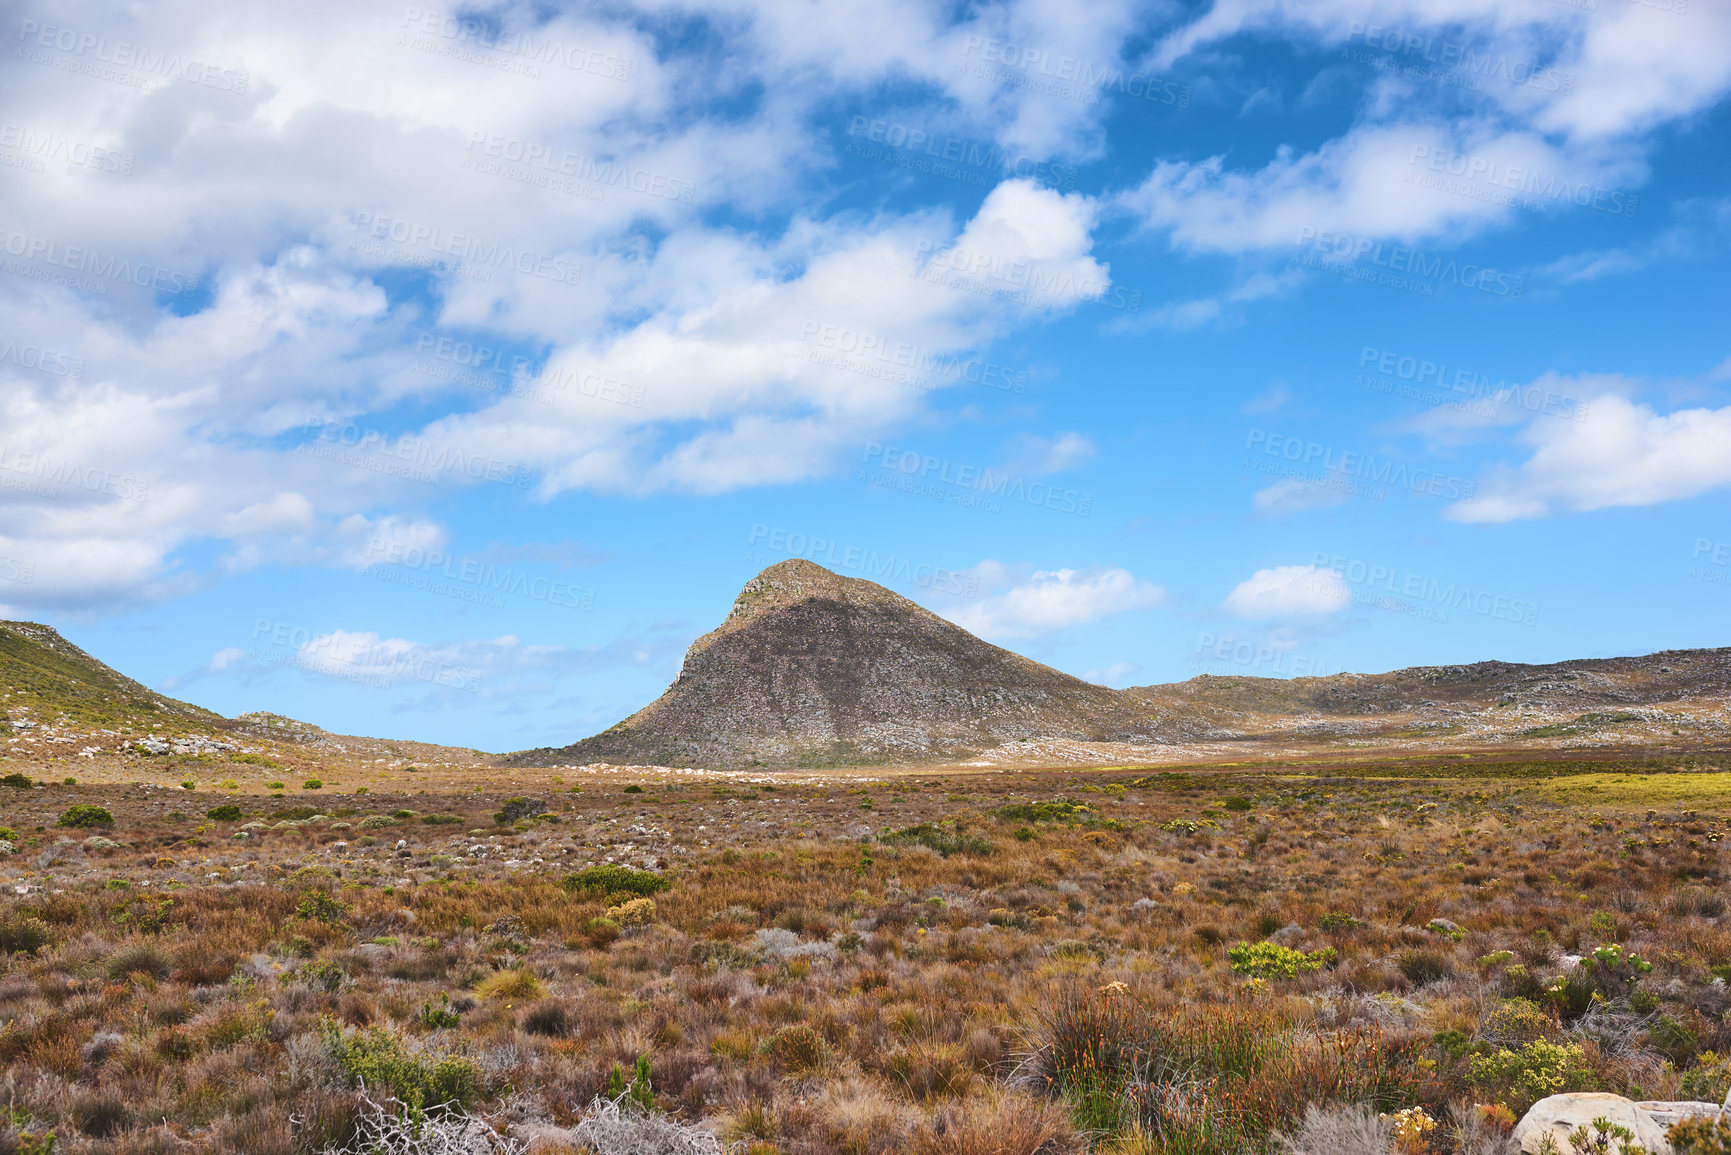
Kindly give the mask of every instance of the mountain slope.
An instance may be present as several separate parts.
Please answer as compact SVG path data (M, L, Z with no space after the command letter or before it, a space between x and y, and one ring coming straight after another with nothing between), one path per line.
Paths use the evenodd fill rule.
M225 728L233 725L216 713L160 694L110 668L64 638L52 627L30 622L0 620L0 718L16 728L65 722L92 728L144 729L155 723L164 735L195 729Z
M510 765L605 760L715 766L854 763L953 756L1023 738L1055 736L1100 741L1152 736L1139 702L991 645L876 583L841 577L808 561L792 560L768 568L745 585L724 623L692 644L676 682L655 702L607 731L566 748L526 751L507 760Z

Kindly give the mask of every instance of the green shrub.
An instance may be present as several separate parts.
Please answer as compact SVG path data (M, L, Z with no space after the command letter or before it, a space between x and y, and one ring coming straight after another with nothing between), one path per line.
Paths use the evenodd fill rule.
M1232 796L1225 799L1223 803L1225 810L1235 812L1249 812L1252 808L1252 803L1250 799L1242 796Z
M891 843L913 844L927 847L946 858L954 854L986 855L992 853L994 846L989 840L980 835L929 823L922 823L883 835L883 841Z
M243 816L240 806L233 804L223 804L207 809L206 817L216 821L239 821Z
M265 783L265 788L272 790L281 790L285 789L285 784L280 781L270 781Z
M623 791L624 793L633 794L639 794L644 792L642 787L639 785L633 784L625 787Z
M1333 948L1326 947L1314 952L1305 952L1285 947L1272 942L1263 941L1255 943L1240 943L1227 952L1232 971L1255 978L1295 978L1299 973L1316 971L1335 962L1336 954Z
M11 842L15 842L19 839L17 833L9 827L0 826L0 840Z
M183 780L180 784L181 788L190 791L196 790L196 780Z
M420 818L421 824L436 825L454 825L463 823L463 819L457 815L425 815Z
M1360 921L1353 916L1342 912L1327 912L1317 920L1317 928L1325 933L1335 933L1349 931L1355 929L1361 925Z
M324 784L321 779L313 778L308 778L303 784L303 790L318 790L322 788Z
M1522 1113L1542 1097L1583 1088L1589 1076L1583 1048L1579 1043L1560 1044L1538 1039L1525 1044L1517 1052L1503 1047L1488 1055L1474 1055L1470 1061L1470 1076L1473 1083L1490 1092L1517 1112Z
M1010 804L996 808L992 813L1001 820L1027 822L1049 822L1072 823L1083 820L1094 813L1088 805L1059 800L1046 802Z
M521 797L515 797L507 800L493 816L495 823L501 826L509 826L522 819L538 817L545 812L546 808L541 802Z
M98 805L90 804L77 804L64 811L55 824L60 827L77 828L108 827L114 825L114 819L108 810Z
M0 786L23 789L28 789L32 787L33 783L29 777L21 773L13 772L0 778Z
M346 976L339 964L327 959L321 959L309 963L297 969L294 975L294 981L299 985L329 993L335 993L341 990L346 980Z
M62 784L66 786L75 786L77 783L77 778L69 776L64 778Z
M324 892L315 890L306 893L297 908L296 913L301 918L339 924L345 920L349 912L349 906L341 902Z
M334 1019L326 1018L320 1022L320 1033L329 1052L351 1082L364 1084L376 1094L383 1089L414 1111L443 1106L465 1107L477 1098L480 1091L480 1070L472 1060L455 1056L433 1057L409 1053L402 1040L384 1027L344 1032Z
M564 877L562 884L567 891L586 891L603 895L625 894L646 897L668 889L672 884L671 880L655 872L638 870L621 865L606 864L588 867Z

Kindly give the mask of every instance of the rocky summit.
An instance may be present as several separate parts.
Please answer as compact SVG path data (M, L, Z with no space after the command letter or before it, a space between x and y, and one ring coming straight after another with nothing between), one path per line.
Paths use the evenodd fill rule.
M843 577L808 561L790 560L768 568L744 585L724 623L691 645L677 680L658 700L615 726L569 747L526 751L509 759L518 765L607 760L732 767L756 764L833 765L955 757L1017 739L1059 736L1094 742L1154 737L1148 718L1127 698L988 643L897 594L869 581Z

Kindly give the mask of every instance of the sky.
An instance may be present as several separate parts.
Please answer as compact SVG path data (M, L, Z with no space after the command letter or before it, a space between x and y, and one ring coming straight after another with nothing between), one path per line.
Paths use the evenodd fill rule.
M679 0L445 8L389 4L21 1L0 15L0 617L43 621L132 678L228 715L267 709L334 730L502 751L575 741L652 701L754 573L795 556L881 583L994 642L1086 679L1122 688L1210 674L1291 677L1494 660L1541 662L1731 644L1731 6L1706 0L1023 0L948 6L909 0Z

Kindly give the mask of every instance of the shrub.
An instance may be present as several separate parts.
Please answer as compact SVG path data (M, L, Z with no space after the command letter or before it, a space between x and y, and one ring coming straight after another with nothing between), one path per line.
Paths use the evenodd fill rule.
M1084 804L1059 800L1047 802L1011 804L999 807L992 812L997 818L1008 821L1073 823L1082 820L1092 814L1090 807Z
M120 948L104 962L104 969L111 980L122 981L135 974L141 974L157 980L168 976L170 969L169 958L159 949L148 942Z
M455 825L464 822L460 815L424 815L419 820L422 824L433 825Z
M1447 977L1453 973L1453 964L1447 956L1436 950L1421 948L1403 952L1396 958L1396 964L1402 975L1415 984L1424 985Z
M1502 1047L1492 1054L1472 1056L1470 1062L1471 1081L1492 1092L1518 1112L1523 1112L1539 1099L1562 1092L1577 1090L1585 1084L1589 1076L1582 1044L1577 1043L1557 1044L1540 1039L1524 1044L1518 1052Z
M546 806L539 801L521 797L515 797L507 800L493 816L496 824L502 826L510 826L521 819L537 817L546 812Z
M763 1051L778 1067L795 1073L804 1074L820 1070L829 1060L829 1047L821 1034L809 1025L795 1024L780 1028L763 1043Z
M51 940L47 925L41 920L32 916L22 916L13 911L0 919L0 953L34 953Z
M300 918L336 924L343 922L349 913L349 907L323 891L314 890L306 892L296 909L296 913Z
M115 823L109 811L101 806L93 804L77 804L64 811L55 824L60 827L76 828L109 827Z
M319 778L308 778L303 784L303 790L318 790L322 788L324 784Z
M979 835L928 823L923 823L885 834L882 840L889 843L909 843L924 846L947 858L954 854L987 855L994 850L993 844L987 839Z
M1325 933L1337 933L1350 931L1358 927L1362 924L1352 915L1342 912L1331 912L1321 915L1317 922L1317 928Z
M584 928L584 937L589 945L598 949L606 947L621 937L621 930L617 922L603 917L588 920Z
M537 1003L529 1008L522 1017L522 1028L525 1032L539 1036L561 1038L570 1035L572 1026L571 1017L564 1003L554 1000Z
M1255 978L1295 978L1299 973L1316 971L1335 962L1336 951L1326 947L1314 952L1304 952L1285 947L1275 943L1265 941L1252 944L1242 942L1228 950L1228 957L1233 971Z
M184 780L179 784L181 788L190 791L195 791L197 785L195 780L187 779L189 780Z
M523 968L515 968L495 972L482 981L476 988L477 993L486 998L505 999L520 1001L540 999L545 995L544 985L533 973Z
M316 990L332 993L340 991L346 983L347 977L341 967L333 961L326 959L320 959L306 964L297 969L294 975L294 980L297 984Z
M568 892L585 891L603 895L628 894L645 897L664 891L672 885L671 881L661 874L613 864L590 866L563 878L562 885Z
M449 996L441 992L439 1005L435 1006L429 1002L423 1004L416 1020L429 1029L447 1029L457 1027L460 1023L460 1013L451 1007Z
M19 839L17 833L9 827L4 826L0 826L0 840L11 842L15 842Z
M30 789L33 785L32 779L22 773L12 772L0 778L0 786L22 789Z
M76 777L68 776L63 779L62 784L66 786L73 786L77 785L77 781Z
M1223 804L1226 811L1239 812L1247 812L1252 809L1252 803L1250 799L1242 796L1233 796L1225 799Z
M1731 1125L1723 1117L1689 1116L1673 1125L1667 1133L1667 1137L1676 1155L1731 1155Z
M656 919L656 903L651 898L634 898L618 906L608 907L605 916L623 928L638 928L649 925Z
M218 821L238 821L243 815L239 806L234 804L223 804L210 808L206 813L207 818Z
M265 783L265 788L272 790L281 790L285 789L285 784L280 781L270 781Z
M465 1107L479 1096L480 1070L472 1060L455 1056L435 1057L410 1053L400 1038L382 1027L346 1032L331 1018L320 1021L320 1034L330 1055L350 1081L389 1092L413 1110L447 1106Z

